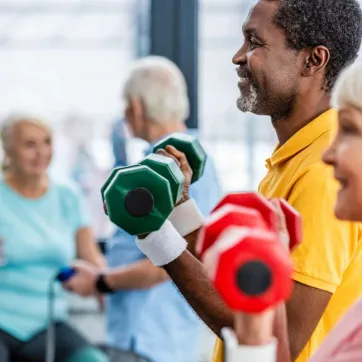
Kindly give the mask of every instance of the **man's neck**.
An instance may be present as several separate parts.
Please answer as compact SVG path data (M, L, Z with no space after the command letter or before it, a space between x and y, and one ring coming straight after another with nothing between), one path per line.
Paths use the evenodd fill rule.
M330 95L325 95L317 99L317 97L309 97L309 99L300 99L296 101L291 112L287 117L283 118L272 118L272 122L276 132L280 145L282 145L288 141L293 135L323 113L330 109Z
M151 143L155 142L172 133L177 132L185 132L187 128L184 122L177 121L175 122L170 122L166 123L163 125L157 124L153 124L149 129L147 142Z

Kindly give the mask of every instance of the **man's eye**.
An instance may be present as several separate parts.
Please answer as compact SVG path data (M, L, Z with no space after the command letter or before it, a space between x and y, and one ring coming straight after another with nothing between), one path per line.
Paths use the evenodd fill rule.
M251 49L254 49L259 45L253 37L252 36L249 40L250 45Z

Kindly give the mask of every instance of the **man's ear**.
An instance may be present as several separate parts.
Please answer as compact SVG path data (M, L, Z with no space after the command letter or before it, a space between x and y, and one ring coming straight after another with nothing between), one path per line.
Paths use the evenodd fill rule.
M329 61L330 57L330 53L327 47L321 46L317 46L307 51L304 60L304 64L302 72L302 76L309 77L314 76L315 74L324 70Z
M133 115L135 119L142 119L144 115L144 109L143 104L140 98L134 97L132 97L129 102L129 104L132 110Z

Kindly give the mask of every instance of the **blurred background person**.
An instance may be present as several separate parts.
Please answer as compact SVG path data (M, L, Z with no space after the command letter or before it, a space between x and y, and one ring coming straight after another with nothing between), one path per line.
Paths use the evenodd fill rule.
M2 241L3 262L0 268L0 362L9 362L16 358L22 361L44 361L46 350L46 330L48 319L49 290L59 269L68 264L77 256L100 268L104 268L106 263L95 242L80 194L73 188L48 177L47 171L52 158L52 133L44 119L24 114L11 116L2 124L1 137L6 163L0 183L0 237ZM107 360L105 355L91 346L83 336L67 324L67 304L64 291L57 284L54 296L55 346L55 362L102 362Z
M120 118L113 124L111 138L112 136L112 148L113 154L115 161L115 166L126 166L129 162L127 155L127 146L126 123L124 118Z
M116 291L107 298L107 345L135 353L140 358L134 361L146 360L153 362L196 362L202 323L168 277L165 271L152 265L136 247L135 237L118 228L115 234L108 244L106 255L111 269L100 276L95 269L82 263L76 264L77 274L69 283L70 289L83 295ZM185 79L177 66L166 58L153 56L143 58L135 62L124 86L124 97L126 104L125 118L133 135L146 141L151 144L144 154L149 154L156 142L174 132L183 132L196 135L196 130L187 129L185 122L189 114L189 104ZM221 191L213 162L209 156L202 178L191 186L190 193L204 215L208 214L220 199Z

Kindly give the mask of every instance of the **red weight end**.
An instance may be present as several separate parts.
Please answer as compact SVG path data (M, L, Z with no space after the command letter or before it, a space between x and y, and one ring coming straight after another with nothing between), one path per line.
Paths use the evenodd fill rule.
M226 303L232 310L250 313L259 313L289 298L292 290L292 264L288 254L283 246L278 240L274 233L263 230L253 230L245 228L229 228L205 255L206 261L206 266L214 262L215 266L210 268L210 277L213 281L215 287ZM272 276L271 284L265 292L259 295L249 295L240 290L236 278L239 268L252 260L261 262L267 266L271 272Z
M285 216L286 223L289 234L290 242L289 247L290 251L291 251L302 242L302 238L303 234L302 229L302 220L301 216L296 209L291 206L286 200L282 199L278 199L282 210Z
M243 226L252 228L267 229L267 225L258 210L229 204L225 204L210 215L199 233L196 245L196 253L202 258L205 251L213 245L223 231L230 226Z
M213 211L217 210L226 204L232 204L258 210L264 219L270 230L275 231L276 229L276 218L274 208L270 201L259 193L252 192L246 193L240 192L242 193L231 193L226 195L218 204Z

